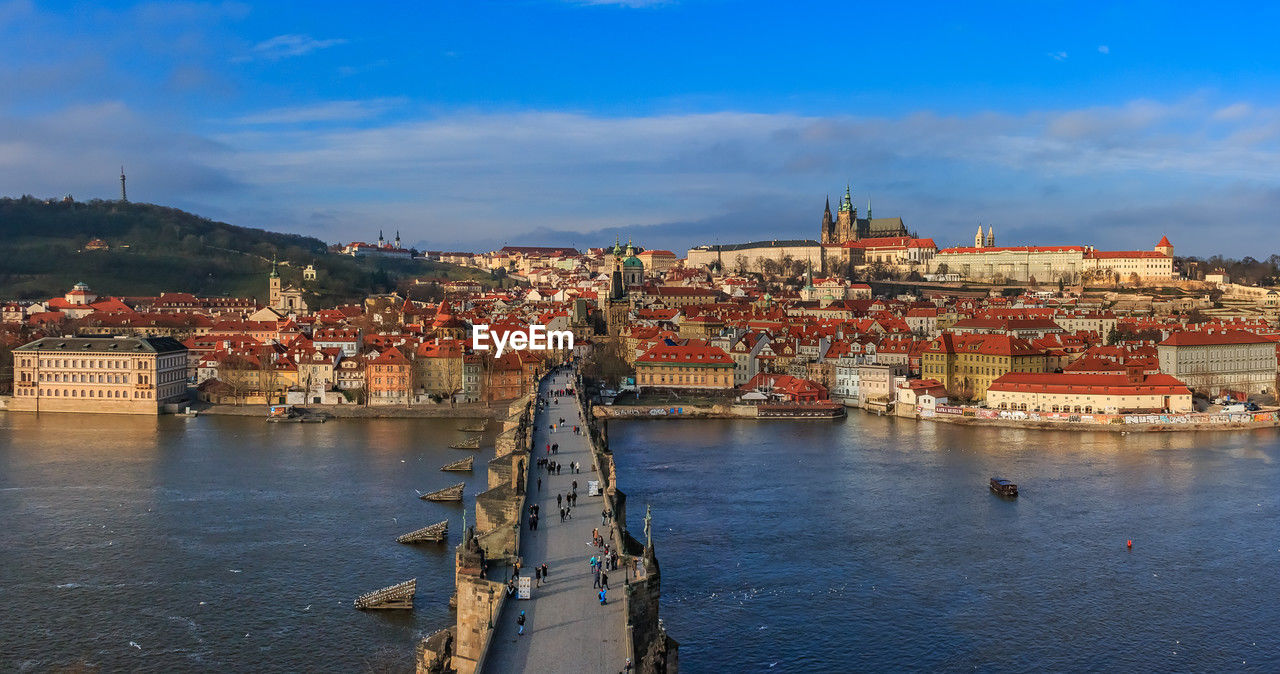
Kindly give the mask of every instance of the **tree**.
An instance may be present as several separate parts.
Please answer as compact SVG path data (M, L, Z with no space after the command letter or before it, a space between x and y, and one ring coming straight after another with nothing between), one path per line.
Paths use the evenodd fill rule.
M1120 340L1120 334L1115 324L1112 324L1106 336L1106 345L1114 345Z

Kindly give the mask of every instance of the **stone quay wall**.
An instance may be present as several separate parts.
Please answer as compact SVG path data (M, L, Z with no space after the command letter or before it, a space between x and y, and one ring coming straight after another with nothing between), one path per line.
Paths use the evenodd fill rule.
M678 643L667 634L659 618L660 570L649 533L645 531L646 542L640 542L628 531L626 494L618 488L617 470L613 455L608 446L607 417L600 415L585 392L584 383L580 375L575 382L576 391L583 414L595 467L607 506L614 514L609 526L610 537L619 550L624 568L625 585L622 598L626 620L624 626L624 643L628 644L635 671L644 674L675 674L678 670Z
M448 672L471 674L481 670L492 639L495 616L500 615L506 600L505 584L487 578L489 567L508 564L517 560L521 533L520 518L525 506L527 475L532 440L533 396L527 395L512 401L505 415L497 415L501 426L495 447L495 458L487 463L487 489L476 497L474 524L464 531L464 542L458 546L455 556L456 624L422 640L415 649L416 670L420 674L442 674Z

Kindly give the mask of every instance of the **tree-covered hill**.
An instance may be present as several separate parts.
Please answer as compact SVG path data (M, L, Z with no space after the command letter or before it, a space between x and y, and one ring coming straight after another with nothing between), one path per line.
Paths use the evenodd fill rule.
M265 302L271 260L277 257L284 282L305 288L312 306L327 306L394 289L408 278L427 277L438 279L490 279L487 273L451 265L410 260L360 259L329 253L324 242L314 238L236 226L203 218L181 210L150 204L109 201L75 202L24 197L0 199L0 299L40 299L63 294L73 283L84 281L101 294L120 296L154 295L164 291L190 292L202 296L250 296ZM302 281L302 269L311 263L319 272L316 281ZM105 250L86 250L86 243L99 238L110 247Z

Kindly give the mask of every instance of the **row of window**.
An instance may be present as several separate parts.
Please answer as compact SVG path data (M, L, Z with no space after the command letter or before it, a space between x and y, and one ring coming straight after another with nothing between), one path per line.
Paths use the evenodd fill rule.
M135 399L151 399L154 394L150 391L133 391L130 397L129 391L116 389L60 389L54 388L37 390L33 389L18 388L14 395L27 396L43 395L45 397L96 398L104 398L125 399L131 397Z
M70 359L40 358L39 363L39 368L83 368L106 369L130 369L130 361L126 360L96 359ZM20 358L19 367L34 367L36 358ZM145 361L137 361L137 369L142 369L146 367Z
M47 373L41 372L38 379L42 382L77 383L96 383L119 384L129 384L130 375L126 374L99 374L59 373ZM23 372L22 381L30 381L30 373Z

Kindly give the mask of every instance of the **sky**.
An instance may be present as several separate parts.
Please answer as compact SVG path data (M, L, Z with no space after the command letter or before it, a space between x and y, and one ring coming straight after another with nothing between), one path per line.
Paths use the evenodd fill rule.
M1109 249L1148 249L1167 234L1181 254L1265 257L1280 250L1280 50L1274 48L1280 5L1264 3L1070 2L906 3L692 0L430 0L426 2L40 2L0 0L0 194L117 199L119 166L125 165L130 199L173 206L233 224L312 235L331 243L375 239L379 230L424 250L488 250L505 244L599 246L620 239L683 253L692 245L817 236L824 200L850 189L861 212L902 217L909 228L943 246L969 244L978 225L994 227L999 245L1086 244Z

